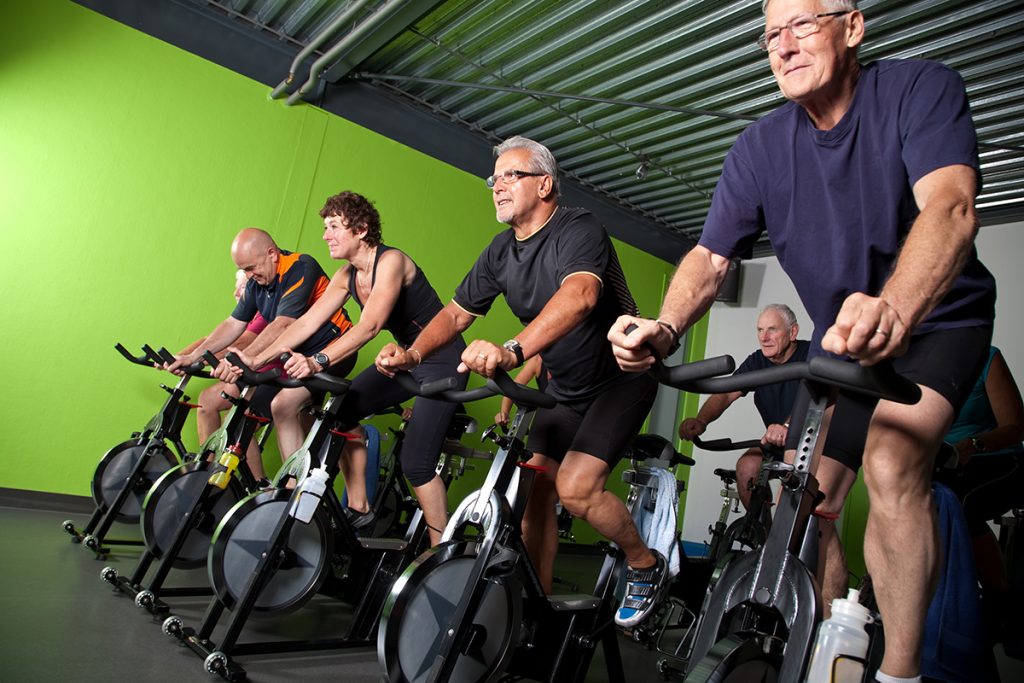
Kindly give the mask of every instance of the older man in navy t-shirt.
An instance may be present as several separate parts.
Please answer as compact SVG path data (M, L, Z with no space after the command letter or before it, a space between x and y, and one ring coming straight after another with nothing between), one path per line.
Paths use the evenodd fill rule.
M936 524L930 485L934 456L944 434L985 359L994 315L995 282L976 256L973 242L978 226L974 203L980 184L976 137L962 80L956 72L932 62L903 60L858 64L856 51L864 36L864 18L852 0L766 0L766 29L760 41L787 104L744 130L727 157L699 245L686 255L671 284L658 323L621 317L609 334L622 368L641 371L654 361L644 343L662 352L674 341L666 326L682 333L709 308L731 258L742 253L764 230L815 325L811 354L826 352L848 356L868 365L894 357L896 369L922 386L922 400L913 407L882 401L876 406L839 400L826 448L860 449L857 438L867 432L863 465L871 503L865 539L865 558L886 628L886 646L879 681L918 681L924 619L937 574ZM626 337L625 326L637 322L641 329Z

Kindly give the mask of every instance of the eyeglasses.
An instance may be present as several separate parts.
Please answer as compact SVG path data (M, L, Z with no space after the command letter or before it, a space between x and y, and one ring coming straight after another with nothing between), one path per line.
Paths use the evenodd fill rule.
M500 178L505 184L511 184L516 182L523 177L535 177L547 175L546 173L522 171L513 169L505 171L499 174L488 176L485 181L488 188L493 188Z
M802 39L820 31L819 18L844 15L850 13L850 10L815 14L808 13L797 16L783 27L771 29L761 34L757 39L757 44L763 51L770 52L778 48L783 28L789 30L795 39Z

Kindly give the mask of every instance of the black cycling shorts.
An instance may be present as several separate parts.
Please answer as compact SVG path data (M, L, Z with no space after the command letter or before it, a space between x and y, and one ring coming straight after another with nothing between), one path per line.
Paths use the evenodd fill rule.
M641 428L653 404L658 388L656 380L646 374L640 374L612 386L592 399L573 402L561 402L553 408L538 410L529 434L527 445L528 450L560 462L569 450L585 453L606 462L611 469L623 455L628 444Z

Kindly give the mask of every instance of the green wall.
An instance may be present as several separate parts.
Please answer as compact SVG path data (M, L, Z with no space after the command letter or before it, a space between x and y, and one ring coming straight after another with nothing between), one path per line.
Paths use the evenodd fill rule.
M270 230L283 248L311 252L332 274L317 212L325 197L346 188L372 197L382 215L385 240L412 254L445 300L498 228L486 187L479 179L308 105L292 107L266 99L269 88L71 3L59 0L39 0L5 7L0 30L0 244L7 261L2 271L6 322L0 330L7 384L0 394L0 487L87 495L94 466L104 451L143 425L165 396L157 385L172 377L125 363L111 347L119 340L131 348L146 342L175 349L205 333L230 313L234 269L228 245L239 228L252 225ZM620 260L643 312L655 314L670 265L619 242ZM519 325L501 304L469 334L500 341L514 334ZM488 423L498 405L496 400L473 406L479 421ZM386 336L360 353L360 368L369 363ZM478 479L468 475L453 493L453 500ZM192 421L185 427L191 445L195 441Z

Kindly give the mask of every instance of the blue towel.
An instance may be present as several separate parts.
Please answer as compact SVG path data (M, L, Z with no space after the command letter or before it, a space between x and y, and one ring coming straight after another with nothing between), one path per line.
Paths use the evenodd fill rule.
M367 458L365 477L367 496L369 504L373 505L377 493L380 471L379 463L380 445L380 434L376 427L370 424L362 424L366 434ZM342 505L348 507L347 490L342 497Z
M982 619L980 591L976 574L971 538L960 502L950 488L936 482L931 487L937 508L940 543L944 562L940 566L940 579L927 614L921 664L922 676L953 683L977 683L984 680L983 673L988 670L987 659L990 655Z
M665 468L653 468L647 471L657 478L656 501L653 512L647 509L645 503L650 493L645 491L645 495L638 500L633 512L633 518L639 533L649 548L657 550L668 560L669 577L673 577L679 572L681 558L679 548L677 522L678 490L675 475Z

